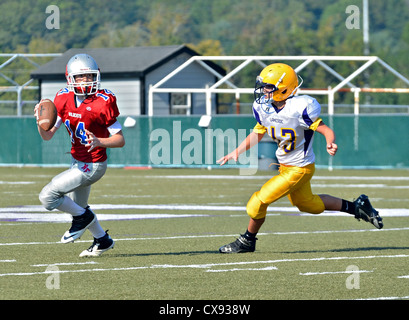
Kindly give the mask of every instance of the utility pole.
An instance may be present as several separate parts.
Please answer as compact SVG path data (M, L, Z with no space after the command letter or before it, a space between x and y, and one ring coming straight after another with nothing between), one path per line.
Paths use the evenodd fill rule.
M363 35L364 51L364 55L369 55L370 50L369 49L369 25L368 0L363 0Z
M369 13L368 0L363 0L363 43L364 47L363 52L364 55L368 56L370 52L369 43ZM368 70L366 70L363 75L364 77L364 87L370 88L369 80L370 76ZM369 95L366 95L365 100L366 105L367 104L371 104L371 100Z

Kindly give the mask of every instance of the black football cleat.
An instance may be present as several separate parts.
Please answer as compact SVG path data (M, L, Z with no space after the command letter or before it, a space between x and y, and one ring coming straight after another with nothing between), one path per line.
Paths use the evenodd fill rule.
M256 240L250 240L246 239L243 235L239 235L241 236L233 242L224 246L220 247L219 250L220 253L236 253L253 252L255 251L255 247L257 238L254 239Z
M62 244L63 243L67 243L72 242L77 239L81 237L82 235L87 229L96 219L96 215L87 207L85 213L79 216L74 216L72 222L71 228L67 231L64 234L61 239Z
M94 238L94 240L91 246L80 254L79 257L97 257L99 256L106 251L113 248L114 246L114 242L112 238L108 235L108 230L107 230L104 236L100 238Z
M362 194L354 201L355 207L355 218L358 220L362 219L374 225L376 228L381 229L383 226L382 218L379 215L378 211L375 210L372 206L367 196L363 194Z

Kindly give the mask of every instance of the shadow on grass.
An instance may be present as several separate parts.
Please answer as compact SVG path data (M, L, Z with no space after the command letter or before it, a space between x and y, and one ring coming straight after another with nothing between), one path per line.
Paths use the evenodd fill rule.
M409 247L362 247L360 248L343 248L339 249L319 250L310 250L290 251L284 251L279 253L283 253L288 254L301 253L314 253L335 252L350 252L371 251L375 251L396 250L409 250Z
M133 253L115 254L110 254L111 257L136 257L157 256L181 256L185 255L189 256L205 254L221 254L217 251L187 251L185 252L163 252L157 253L159 252L141 253L137 253L131 254Z

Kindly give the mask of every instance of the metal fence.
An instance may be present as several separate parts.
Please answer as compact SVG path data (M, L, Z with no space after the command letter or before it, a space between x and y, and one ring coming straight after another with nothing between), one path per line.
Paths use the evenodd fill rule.
M19 60L23 60L27 62L34 67L38 67L41 65L32 59L41 58L48 58L57 57L61 55L61 53L39 54L13 53L7 54L0 54L0 59L5 59L5 61L0 64L0 77L4 79L5 85L0 86L0 93L4 93L9 92L17 94L15 100L8 99L6 100L0 100L0 104L7 104L15 106L16 110L16 116L23 116L23 105L27 103L32 104L36 103L38 101L30 100L23 100L23 90L34 90L39 92L40 88L36 85L32 85L33 81L29 75L30 70L25 70L27 74L26 78L22 84L17 82L12 76L7 76L5 73L6 68L19 61Z

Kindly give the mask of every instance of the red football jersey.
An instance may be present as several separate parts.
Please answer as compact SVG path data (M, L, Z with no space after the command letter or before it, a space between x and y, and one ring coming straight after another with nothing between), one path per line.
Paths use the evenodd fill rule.
M76 160L84 162L102 162L107 159L106 148L97 147L88 153L89 147L85 147L87 137L84 128L93 133L97 138L105 138L109 137L109 132L107 128L116 122L119 115L119 111L116 102L116 97L111 91L104 89L100 90L95 94L88 97L77 108L75 101L75 94L64 88L57 93L54 101L58 114L65 126L71 138L72 147L71 154Z

